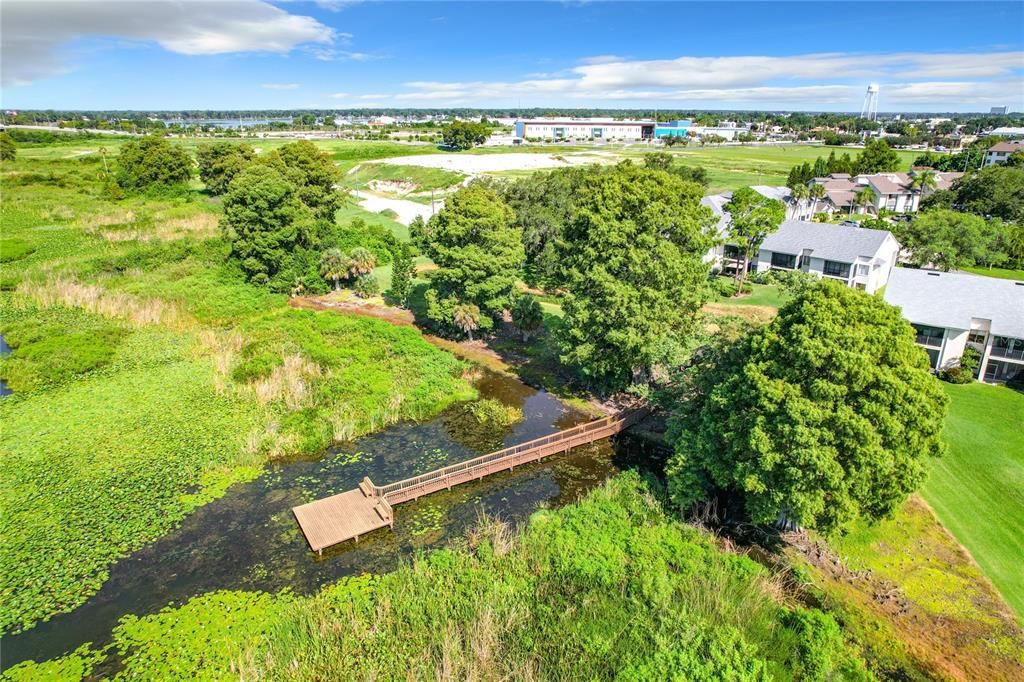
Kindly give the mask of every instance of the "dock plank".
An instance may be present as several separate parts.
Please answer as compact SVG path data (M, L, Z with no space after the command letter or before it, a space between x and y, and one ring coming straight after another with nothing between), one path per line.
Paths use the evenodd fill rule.
M379 528L390 526L393 520L378 511L379 497L365 495L362 490L356 489L292 508L293 512L312 550L319 552L328 547L359 537Z

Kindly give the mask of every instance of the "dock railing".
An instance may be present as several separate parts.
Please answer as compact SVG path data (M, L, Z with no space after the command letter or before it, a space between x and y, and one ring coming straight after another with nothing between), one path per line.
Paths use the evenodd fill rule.
M375 493L382 498L411 489L422 488L433 483L442 483L456 475L467 476L478 470L488 469L496 464L513 462L517 457L530 453L536 454L540 457L601 439L627 428L649 414L649 408L642 407L622 411L616 415L579 425L560 432L528 441L472 459L447 466L416 476L382 486L373 485Z

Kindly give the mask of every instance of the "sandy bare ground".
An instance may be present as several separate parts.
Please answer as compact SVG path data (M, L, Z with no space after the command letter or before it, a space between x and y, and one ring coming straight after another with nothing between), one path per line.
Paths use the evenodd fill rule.
M360 206L368 211L375 213L385 210L392 210L397 214L396 221L408 226L417 216L422 216L426 220L432 216L431 206L418 203L410 200L387 198L366 191L351 190L351 195L357 198ZM437 200L434 209L438 212L443 206L443 201Z
M450 170L472 175L473 174L501 171L542 169L564 167L611 161L610 155L589 153L583 154L568 154L560 155L525 153L511 153L475 155L452 153L445 154L417 155L383 159L378 162L399 165L410 165Z

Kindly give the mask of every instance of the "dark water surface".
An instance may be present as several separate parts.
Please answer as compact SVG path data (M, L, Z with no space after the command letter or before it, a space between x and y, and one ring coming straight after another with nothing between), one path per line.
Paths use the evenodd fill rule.
M0 334L0 358L8 355L12 352L11 349L6 342L2 334ZM14 392L9 388L4 380L0 377L0 398L10 394Z
M67 653L83 643L106 644L119 618L127 614L147 614L217 588L277 591L287 587L302 595L345 575L391 570L414 550L439 546L465 531L483 510L511 521L522 521L541 505L557 506L571 502L618 471L612 446L607 440L578 448L572 452L396 506L394 530L381 529L361 538L358 544L344 543L318 556L310 551L290 510L292 506L354 488L366 474L380 485L567 428L587 418L550 395L507 377L488 373L477 383L481 395L523 409L524 419L508 429L479 423L459 404L431 421L402 424L332 449L318 458L276 463L257 481L233 486L225 496L195 511L174 531L112 566L106 584L82 606L2 642L4 668L28 659L40 661Z

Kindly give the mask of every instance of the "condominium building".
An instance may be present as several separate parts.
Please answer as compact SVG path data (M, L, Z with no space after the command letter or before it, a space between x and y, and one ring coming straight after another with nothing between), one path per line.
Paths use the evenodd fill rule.
M997 143L987 150L983 166L989 166L1005 162L1011 154L1020 151L1024 151L1024 140L1012 140Z
M848 286L872 293L885 286L897 261L900 245L889 231L786 219L777 231L769 235L762 244L753 267L758 272L773 270L796 270L843 282ZM726 260L731 255L726 244Z
M855 213L873 212L877 214L881 209L901 213L917 212L923 192L914 183L915 172L907 173L895 172L859 175L837 174L814 179L814 183L824 186L826 193L825 207L828 212ZM949 189L956 180L964 175L959 172L934 172L935 186L928 191ZM873 201L869 204L858 204L857 199L858 191L869 187L874 195Z
M884 296L886 301L900 308L903 315L917 330L917 342L927 351L933 370L944 370L958 365L967 346L976 349L981 357L977 377L985 382L1000 383L1015 380L1024 382L1024 282L959 273L946 273L897 267L891 274Z

